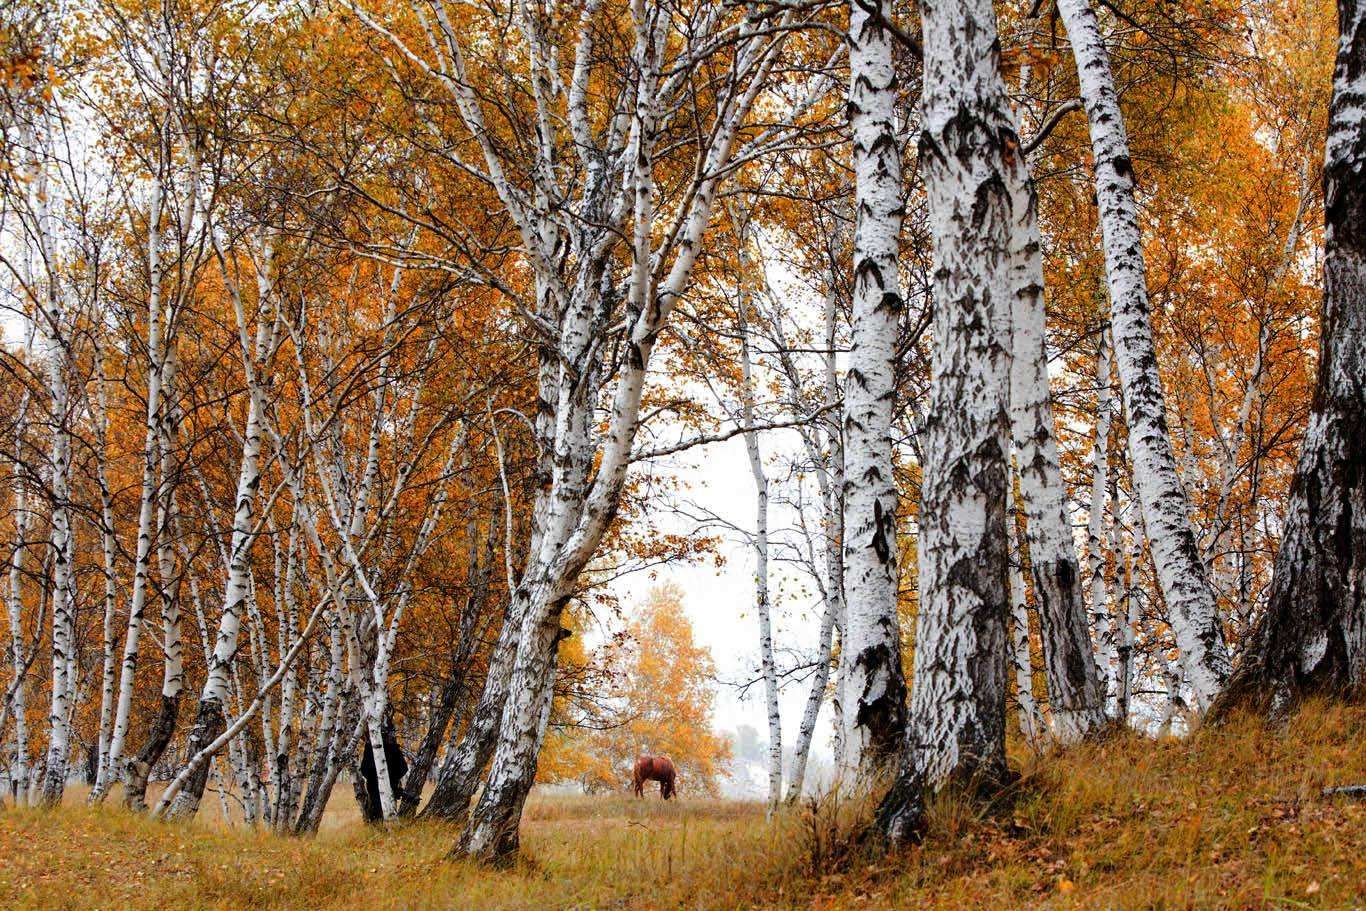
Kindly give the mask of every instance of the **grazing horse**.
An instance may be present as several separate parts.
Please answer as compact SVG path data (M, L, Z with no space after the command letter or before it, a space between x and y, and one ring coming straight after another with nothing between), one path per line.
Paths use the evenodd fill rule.
M633 788L636 795L643 798L645 781L660 781L660 792L663 799L667 800L676 795L677 770L671 760L664 756L641 756L635 764L633 774Z

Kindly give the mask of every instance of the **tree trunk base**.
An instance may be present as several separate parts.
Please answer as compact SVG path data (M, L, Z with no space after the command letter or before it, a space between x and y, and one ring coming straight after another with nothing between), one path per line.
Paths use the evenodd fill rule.
M124 789L124 803L127 808L141 812L147 811L146 792L151 769L162 756L172 737L178 716L180 696L167 696L162 694L160 710L151 727L147 741L135 756L127 762Z
M187 740L187 755L193 757L220 735L226 729L226 720L222 703L216 699L201 699L195 721ZM180 820L191 819L196 815L206 787L212 763L210 759L200 765L190 777L166 813L167 818Z

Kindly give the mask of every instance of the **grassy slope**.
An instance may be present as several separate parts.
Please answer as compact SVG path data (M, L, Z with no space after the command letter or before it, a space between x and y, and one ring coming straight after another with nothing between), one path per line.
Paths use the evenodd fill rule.
M1366 707L1306 709L1282 735L1241 722L1176 743L1124 738L1026 762L1013 811L990 817L962 802L940 801L927 844L890 859L848 859L836 873L825 860L814 873L812 856L839 845L846 825L821 806L791 813L770 826L753 805L693 800L670 804L624 798L546 798L533 801L524 830L526 861L512 871L495 872L441 859L455 836L450 829L414 824L386 833L343 822L308 842L202 824L186 828L150 822L111 808L0 812L0 908L530 908L926 907L994 909L1040 906L1067 908L1225 907L1230 908L1366 908L1366 803L1320 796L1325 785L1366 783Z

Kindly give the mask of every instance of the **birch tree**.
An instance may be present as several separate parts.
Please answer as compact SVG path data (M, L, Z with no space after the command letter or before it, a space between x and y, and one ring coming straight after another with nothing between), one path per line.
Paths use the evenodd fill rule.
M249 586L249 553L257 534L257 495L261 482L262 417L266 402L260 378L274 356L280 337L279 315L273 303L274 235L269 227L258 233L258 245L252 263L257 285L255 339L249 341L249 324L242 292L215 233L213 241L232 303L240 338L240 351L248 386L247 404L222 613L193 725L188 733L187 742L191 756L209 747L227 725L224 709L228 696L230 667L235 657ZM205 761L183 789L171 809L172 817L194 816L207 781L208 765Z
M1167 425L1165 399L1153 342L1143 246L1134 191L1133 162L1107 50L1090 0L1059 0L1057 7L1072 45L1083 103L1089 122L1109 291L1116 364L1129 428L1128 439L1135 487L1158 574L1180 648L1183 671L1199 708L1206 708L1228 678L1229 658L1214 596L1191 523L1187 498L1179 476Z
M1061 474L1050 392L1045 327L1043 259L1035 189L1025 155L1007 155L1004 175L1011 205L1010 265L1011 303L1010 417L1029 547L1031 582L1039 616L1054 733L1062 742L1071 742L1096 731L1104 722L1104 702L1092 659L1080 574L1067 508L1067 493ZM1019 135L1008 108L1000 114L1013 134Z
M1339 38L1330 107L1323 179L1325 220L1324 273L1319 364L1313 409L1291 490L1286 522L1266 611L1254 630L1250 647L1218 710L1241 703L1261 706L1279 718L1299 699L1314 692L1347 693L1358 691L1366 680L1366 483L1360 467L1366 458L1366 250L1363 246L1366 212L1366 6L1356 0L1338 0Z
M760 655L769 733L769 791L768 802L770 815L782 800L783 757L779 694L772 628L769 582L769 483L759 444L759 432L756 428L755 380L747 310L747 275L752 268L745 250L746 237L743 228L738 232L740 274L736 304L737 330L739 337L741 380L741 420L745 429L743 436L751 473L755 486L755 524L754 551L756 564L754 602L759 634Z
M892 419L895 393L895 350L903 304L898 267L899 237L904 206L900 153L895 130L896 81L892 36L885 24L889 5L878 0L868 6L856 0L849 5L850 81L848 108L855 180L855 222L851 335L845 392L844 574L846 597L840 680L843 690L843 741L845 772L855 776L875 768L894 755L905 726L905 687L901 666L897 595L897 496L893 475Z
M876 812L876 826L891 843L903 842L920 830L927 792L950 780L988 785L1005 777L1004 753L1009 560L1006 529L1011 273L1011 197L1007 188L1007 156L1019 143L1006 109L994 12L989 0L960 3L921 0L925 67L920 148L934 246L933 375L925 428L919 551L920 610L910 716L897 777Z

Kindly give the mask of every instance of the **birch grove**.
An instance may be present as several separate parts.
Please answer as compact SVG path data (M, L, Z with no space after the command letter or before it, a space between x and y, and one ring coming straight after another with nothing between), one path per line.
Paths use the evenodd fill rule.
M628 0L291 4L144 0L55 4L20 0L0 13L0 544L5 555L0 690L0 804L92 803L184 824L195 818L303 837L351 813L382 839L421 817L453 857L504 866L520 853L526 806L540 784L627 790L638 757L673 751L681 798L735 791L761 799L774 826L796 805L875 808L869 831L893 846L919 837L937 792L993 801L1015 781L1006 746L1017 735L1038 755L1115 735L1183 737L1246 706L1279 720L1307 697L1353 695L1363 684L1362 552L1362 9L1340 0L1337 26L1296 0L1293 17L1260 3L1209 11L1124 4L851 0L772 4Z

